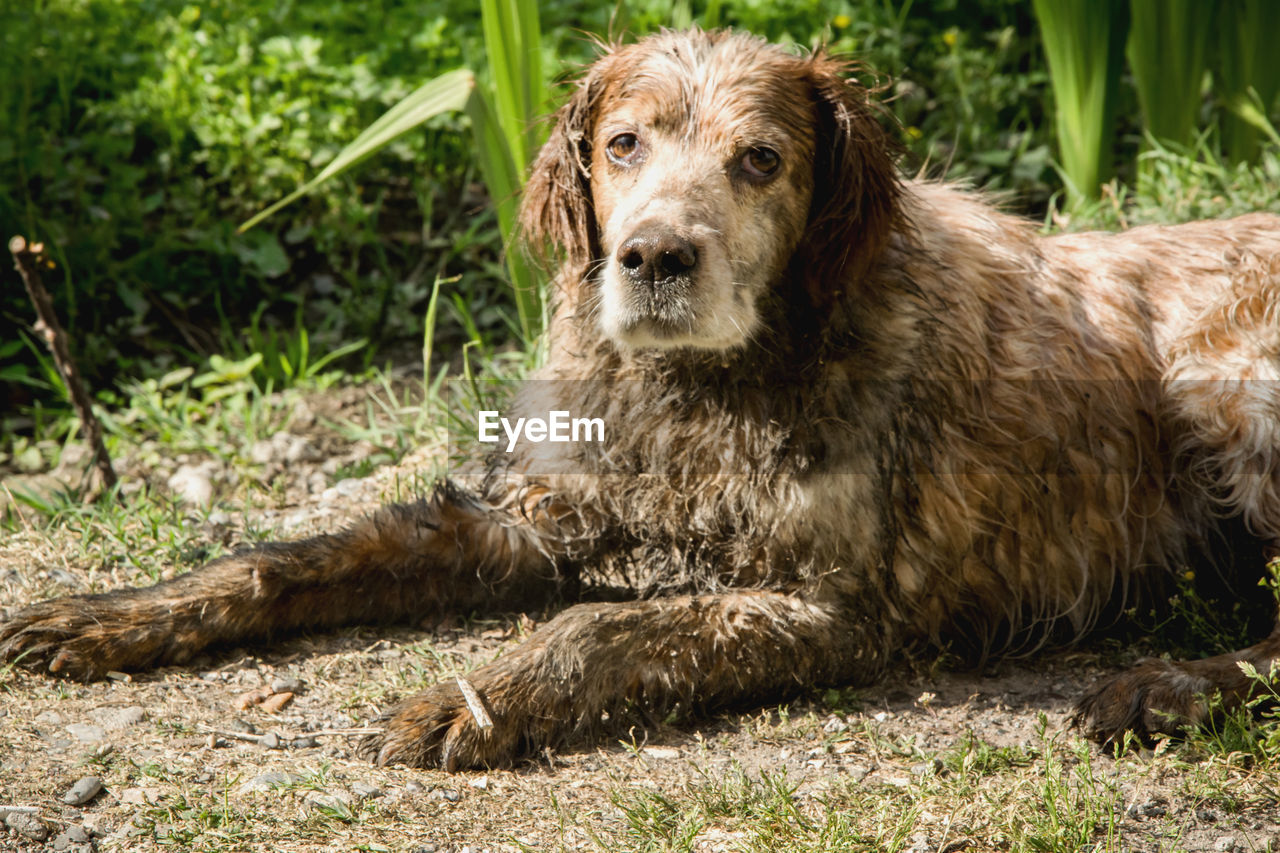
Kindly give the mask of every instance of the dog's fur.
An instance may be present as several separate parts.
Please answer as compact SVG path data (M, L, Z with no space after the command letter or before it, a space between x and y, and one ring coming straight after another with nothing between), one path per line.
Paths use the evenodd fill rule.
M0 627L0 653L77 677L188 660L206 645L297 628L521 606L566 593L565 579L627 576L645 593L629 603L578 603L539 627L519 649L469 675L471 705L458 682L442 683L399 705L370 745L377 760L457 768L507 763L630 707L708 706L781 693L802 684L867 682L893 657L947 642L983 651L1080 635L1153 579L1212 551L1217 520L1237 515L1263 543L1280 542L1280 219L1270 216L1047 238L957 186L900 179L891 143L867 91L845 78L849 68L821 53L799 57L742 34L669 31L607 52L588 71L562 109L526 187L522 218L531 246L557 263L549 362L519 406L589 413L609 425L605 443L492 458L439 487L428 501L389 508L339 534L246 550L152 588L33 604ZM1200 719L1204 692L1241 698L1247 683L1233 662L1245 658L1264 670L1280 650L1278 635L1233 656L1187 663L1149 662L1097 688L1080 704L1080 721L1099 737Z

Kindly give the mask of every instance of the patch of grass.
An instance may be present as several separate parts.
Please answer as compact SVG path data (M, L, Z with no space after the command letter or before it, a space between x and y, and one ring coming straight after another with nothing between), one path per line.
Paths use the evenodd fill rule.
M632 851L689 851L706 849L816 851L903 851L923 844L931 849L994 849L1050 851L1118 851L1123 849L1120 836L1121 800L1118 781L1102 774L1086 741L1049 732L1043 716L1034 742L1019 747L995 747L971 733L941 753L928 753L905 739L890 749L881 748L887 739L868 732L853 735L863 751L855 754L872 761L875 772L863 778L840 774L793 777L783 770L748 773L736 764L715 773L697 766L687 780L658 789L616 787L611 798L620 815L617 827L596 837L597 849Z
M1142 166L1132 187L1114 180L1105 186L1100 201L1082 205L1068 214L1052 211L1049 220L1054 227L1070 231L1099 229L1118 230L1144 224L1174 224L1208 218L1224 218L1259 211L1280 212L1280 145L1266 148L1255 163L1227 163L1218 156L1206 141L1202 140L1192 149L1154 142L1140 156Z

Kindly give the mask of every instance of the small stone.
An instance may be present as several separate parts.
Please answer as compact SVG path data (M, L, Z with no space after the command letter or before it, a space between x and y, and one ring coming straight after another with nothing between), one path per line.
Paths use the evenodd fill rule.
M55 567L48 571L48 575L49 579L63 586L72 587L77 587L81 586L81 581L76 575L63 569Z
M268 464L274 460L276 448L274 444L268 440L259 440L254 443L250 449L249 456L251 463L261 465Z
M270 749L281 749L281 739L275 732L269 732L260 736L259 743L263 748Z
M34 724L60 727L66 722L60 713L52 710L48 710L37 715L33 720Z
M257 730L255 726L248 722L238 718L234 718L228 723L227 727L230 731L243 734L256 734Z
M300 736L292 739L288 746L292 749L304 749L315 748L319 746L319 742L315 737L307 736Z
M1163 802L1158 799L1152 799L1131 805L1127 811L1129 817L1134 818L1157 818L1166 815L1167 809Z
M327 489L322 494L322 501L326 502L343 498L357 497L360 493L366 489L369 483L369 478L346 478Z
M290 435L284 453L285 462L293 463L319 460L322 455L312 442L305 437Z
M935 758L931 761L921 762L911 766L911 772L915 775L921 776L939 774L944 768L944 764L940 759Z
M423 784L415 780L411 780L405 784L405 788L406 792L412 794L419 794L425 792L426 788Z
M78 853L91 850L89 834L82 828L78 826L70 826L54 838L50 845L51 849L59 852Z
M490 783L488 776L481 776L481 777L468 780L468 784L472 787L481 790L487 790Z
M377 786L367 782L362 781L358 781L351 784L351 790L354 795L360 799L374 799L384 796L384 792Z
M906 853L932 853L934 848L928 841L927 834L919 833L910 837L910 846L906 848Z
M461 798L461 793L455 789L436 789L430 792L429 799L438 800L442 799L449 802L454 803L459 802Z
M129 706L127 707L105 707L94 710L90 715L95 722L108 730L120 730L143 722L146 718L146 712L142 706Z
M105 814L96 814L91 812L85 814L82 821L84 829L93 838L100 838L105 837L111 833L114 828L113 818Z
M1237 839L1233 836L1227 834L1216 839L1213 844L1213 850L1219 853L1234 853L1238 848Z
M642 751L646 757L653 758L659 760L671 760L679 757L679 753L676 749L660 747L645 747Z
M96 725L84 723L76 723L66 726L65 730L77 740L86 743L97 743L106 740L106 731L103 727Z
M78 806L87 803L100 793L103 787L102 780L95 776L85 776L76 781L63 797L63 802L69 805Z
M134 787L121 790L117 798L122 805L148 805L156 802L160 796L157 790L138 787Z
M353 799L351 795L342 791L311 791L306 794L305 799L313 807L325 810L349 814Z
M204 771L195 775L192 780L199 784L208 784L213 782L216 777L214 773L208 771Z
M302 692L304 685L301 679L291 676L284 676L273 679L270 683L270 688L273 693L286 693L297 694Z
M216 463L204 463L200 465L183 465L167 481L168 488L184 503L199 506L207 506L212 503L214 489L211 476L216 468Z
M4 822L9 829L25 838L38 842L42 842L48 838L49 830L36 815L25 811L15 811L7 815Z
M281 787L286 787L301 781L302 777L284 771L275 771L258 775L241 786L240 791L244 793L256 791L261 792L268 792Z

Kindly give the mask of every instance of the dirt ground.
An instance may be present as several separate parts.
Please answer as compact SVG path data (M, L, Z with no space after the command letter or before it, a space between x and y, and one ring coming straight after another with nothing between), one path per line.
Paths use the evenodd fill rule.
M356 739L395 698L485 662L517 643L547 612L420 627L360 629L282 639L267 647L222 649L189 666L80 685L15 668L0 670L0 851L154 850L390 851L643 850L877 850L930 851L1042 849L1263 851L1280 849L1280 775L1271 767L1169 744L1116 757L1078 741L1066 725L1073 697L1114 665L1093 652L1059 652L990 666L986 672L935 672L918 660L868 689L812 692L776 705L639 727L594 744L576 744L511 770L459 774L372 766L354 758ZM317 450L282 462L261 448L262 477L284 479L267 506L236 513L236 491L212 475L215 511L186 510L146 535L160 543L180 529L195 545L242 542L248 526L285 538L326 530L414 486L436 452L429 448L367 476L340 480L321 470L336 454L355 459L368 448L333 444L303 416L287 427ZM32 522L0 535L0 608L14 608L49 595L112 589L148 580L124 560L107 559L112 545L82 541L85 529ZM183 465L154 455L131 475L167 485ZM789 811L741 807L778 779L784 781ZM1070 835L1087 815L1083 839Z

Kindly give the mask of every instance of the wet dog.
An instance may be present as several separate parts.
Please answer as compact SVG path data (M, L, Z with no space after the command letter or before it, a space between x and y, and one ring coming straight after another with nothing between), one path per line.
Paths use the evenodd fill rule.
M340 533L244 550L151 588L63 598L28 606L0 627L0 654L72 678L184 662L209 645L356 622L526 608L566 596L570 580L628 578L635 600L569 605L503 658L402 702L367 746L377 761L454 768L505 764L636 709L702 708L782 695L802 685L867 683L893 658L957 642L984 651L1081 635L1155 578L1178 571L1212 547L1218 519L1238 516L1263 543L1280 540L1280 225L1274 216L1048 237L957 186L902 179L871 93L846 77L850 68L820 52L801 56L740 33L670 31L606 51L580 78L531 171L521 215L529 245L556 268L548 363L515 402L516 413L554 409L602 419L604 441L499 448L413 504L392 506ZM1205 692L1240 698L1248 689L1237 660L1265 669L1280 653L1280 634L1233 655L1186 663L1148 662L1096 688L1080 703L1080 722L1099 738L1200 720Z

